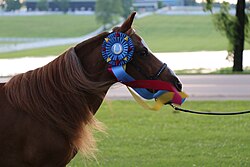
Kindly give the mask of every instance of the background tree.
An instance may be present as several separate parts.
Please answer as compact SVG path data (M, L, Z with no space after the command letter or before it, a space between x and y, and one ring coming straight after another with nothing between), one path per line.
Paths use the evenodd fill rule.
M131 13L133 10L133 5L132 7L133 3L133 0L122 0L122 4L123 12L122 17L126 19Z
M212 8L213 8L213 4L214 0L206 0L205 6L204 7L204 11L211 11L209 12L213 13Z
M60 0L59 3L60 1L59 5L59 9L65 13L67 13L69 8L69 1L67 0Z
M122 3L121 0L97 0L96 3L95 12L97 21L99 21L104 27L104 29L107 29L107 24L109 24L114 25L118 20L123 13Z
M214 14L213 21L214 24L217 30L218 30L224 35L225 35L228 40L229 41L227 50L228 52L228 59L233 59L234 48L234 44L236 40L237 36L237 34L235 30L238 23L236 17L230 14L229 12L230 8L230 4L227 2L223 2L220 9L220 12L216 14Z
M64 12L65 13L68 11L69 7L69 0L53 0L53 1L55 5L59 10Z
M239 0L237 1L236 10L236 16L238 24L236 24L235 31L236 29L237 37L239 37L235 39L234 46L234 60L233 71L243 71L243 53L244 49L245 33L245 24L248 24L248 20L245 13L245 6L246 8L245 0Z
M36 6L39 11L48 11L49 5L48 6L48 1L46 0L40 0L37 2L37 6Z
M228 50L229 56L233 57L233 71L239 71L239 72L243 71L243 53L244 47L245 37L249 37L247 32L249 29L248 22L249 24L248 18L246 15L245 11L246 5L245 0L237 0L236 11L236 15L234 16L230 15L229 11L230 7L228 3L224 2L221 6L220 12L219 13L214 15L214 23L217 29L223 33L227 35L226 36L229 41L229 45ZM206 2L205 10L208 10L212 12L212 8L213 0L206 0L207 4Z
M0 10L4 9L5 5L5 1L0 1Z
M193 6L197 3L196 2L195 0L184 0L184 6Z
M21 8L21 4L19 0L5 0L6 4L6 11L12 11L19 10Z

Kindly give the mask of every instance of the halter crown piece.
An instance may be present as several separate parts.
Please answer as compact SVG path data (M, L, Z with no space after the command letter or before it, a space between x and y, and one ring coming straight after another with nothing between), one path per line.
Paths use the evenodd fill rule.
M134 51L134 45L131 38L126 34L119 32L113 32L106 37L103 42L102 47L102 55L104 59L110 66L109 71L113 73L117 80L127 86L130 92L137 102L147 109L155 110L159 110L164 104L168 103L172 103L181 105L185 100L187 96L184 92L178 92L170 83L158 80L136 80L128 74L126 73L125 68L126 64L131 61ZM156 99L156 102L154 106L149 106L138 96L128 87L132 87L134 91L138 93L142 97L146 99ZM155 93L152 93L147 89L152 89L159 90Z

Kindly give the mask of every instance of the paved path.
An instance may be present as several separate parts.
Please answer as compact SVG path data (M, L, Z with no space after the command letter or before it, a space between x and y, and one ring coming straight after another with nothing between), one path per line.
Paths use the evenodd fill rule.
M224 67L232 67L233 63L226 60L227 51L200 51L198 52L188 52L166 53L155 53L156 57L162 61L162 62L167 63L169 67L173 70L194 69L198 69L203 68L206 72L215 70ZM15 74L25 72L42 66L53 60L57 56L49 56L47 57L28 57L12 59L0 59L0 76L11 76ZM244 58L243 67L250 66L250 50L244 50Z
M179 77L183 84L183 88L185 92L189 95L189 100L250 100L250 75L180 75ZM125 86L120 84L116 84L109 90L107 98L116 99L128 99L132 98Z
M183 83L184 89L185 92L189 94L190 98L190 100L194 99L195 100L244 100L250 100L250 75L189 75L184 75L179 77Z
M184 90L189 96L188 100L250 100L250 75L181 75L180 78L183 83ZM132 99L132 97L129 93L126 87L119 83L117 83L111 87L107 94L106 99ZM10 78L0 78L0 82L6 81Z

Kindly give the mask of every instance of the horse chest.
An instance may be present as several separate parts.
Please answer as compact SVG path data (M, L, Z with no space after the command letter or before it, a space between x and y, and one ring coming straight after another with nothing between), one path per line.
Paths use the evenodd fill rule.
M0 99L1 97L0 106L0 159L0 166L7 167L26 167L33 166L31 167L47 166L45 167L54 166L65 166L73 157L75 153L66 139L59 133L52 129L48 126L41 123L35 120L25 113L21 111L15 110L12 108L6 99L3 99L2 92L0 89Z

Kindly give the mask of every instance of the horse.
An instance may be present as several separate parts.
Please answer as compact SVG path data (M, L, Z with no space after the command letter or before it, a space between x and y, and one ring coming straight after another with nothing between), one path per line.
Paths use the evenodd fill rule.
M86 40L67 50L55 59L43 67L13 76L7 83L0 83L0 167L65 167L79 151L85 156L93 156L96 149L95 142L92 132L95 129L102 130L102 124L95 118L95 114L99 108L110 86L118 81L109 70L110 65L102 58L102 46L103 42L110 32L103 32L98 35ZM120 32L126 34L132 41L134 45L134 51L131 59L126 65L126 72L134 78L144 80L151 77L155 80L167 81L173 85L180 91L182 86L180 81L170 68L156 58L132 27L136 12L133 12L121 25L113 28L112 32ZM119 45L114 49L119 53Z

